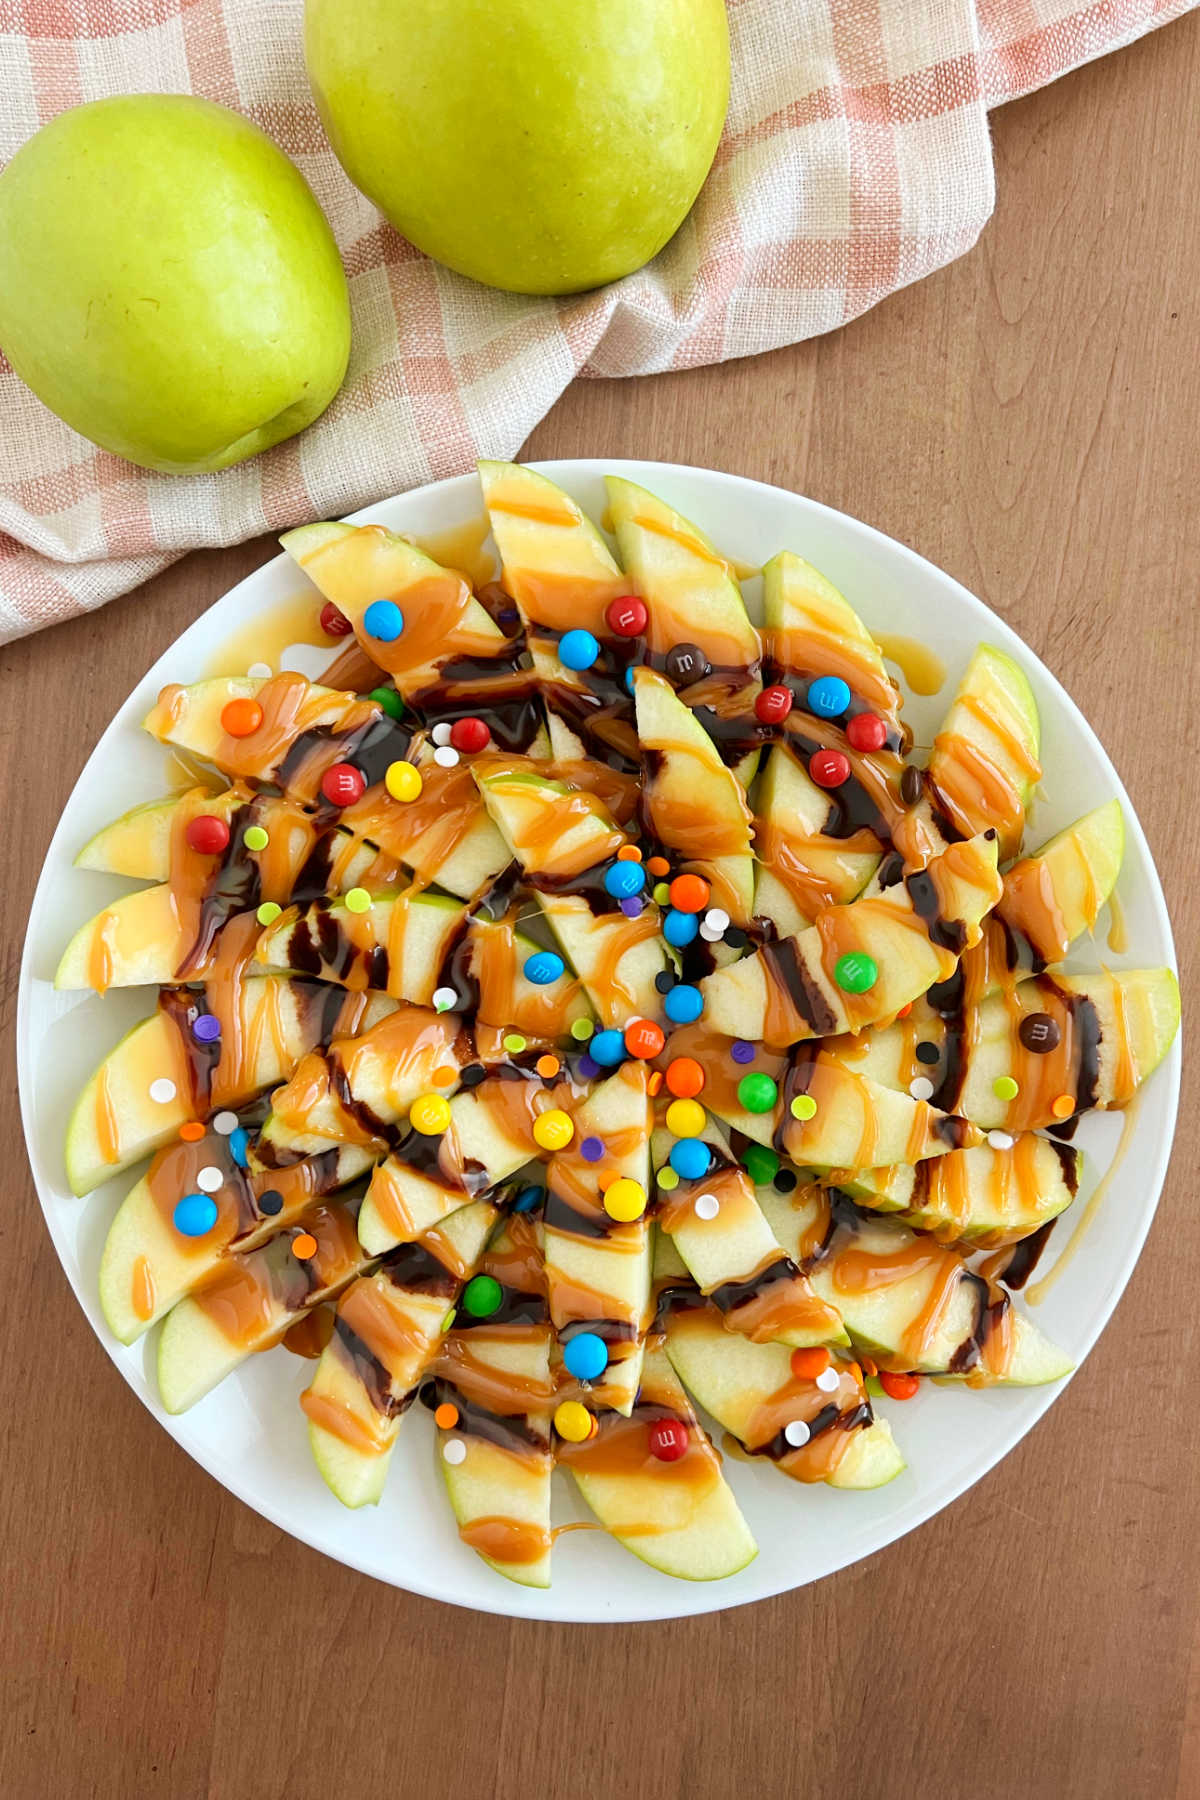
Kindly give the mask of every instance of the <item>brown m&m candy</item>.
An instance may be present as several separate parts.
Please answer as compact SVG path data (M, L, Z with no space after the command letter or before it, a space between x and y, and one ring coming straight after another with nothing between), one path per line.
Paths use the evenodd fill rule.
M674 646L668 653L665 660L666 674L675 685L688 685L702 679L710 673L711 666L700 647L692 643L685 642Z
M901 798L905 805L911 807L920 799L922 792L922 782L919 770L911 765L907 765L903 772L900 784L900 792Z
M1029 1013L1022 1019L1018 1033L1021 1044L1033 1054L1047 1054L1057 1047L1061 1038L1060 1026L1049 1014L1042 1012Z

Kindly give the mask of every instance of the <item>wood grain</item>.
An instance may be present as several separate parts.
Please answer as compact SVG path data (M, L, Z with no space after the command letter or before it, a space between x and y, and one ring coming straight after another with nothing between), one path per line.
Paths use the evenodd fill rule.
M868 1800L1195 1796L1200 1790L1200 1509L1189 1397L1197 1353L1194 1167L1200 1151L1192 1087L1160 1216L1112 1327L1046 1422L968 1496L907 1540L812 1589L727 1614L667 1625L578 1629L472 1616L382 1588L296 1544L230 1499L169 1441L116 1376L73 1301L44 1232L22 1153L13 1079L0 1093L11 1185L2 1228L6 1291L0 1334L9 1382L0 1506L6 1569L0 1616L0 1793L21 1800L68 1796L299 1800L330 1794L689 1796L727 1793ZM833 337L760 359L641 382L576 384L529 441L529 455L630 454L715 464L799 489L871 521L942 564L1006 617L1063 680L1107 743L1147 826L1173 909L1186 984L1195 989L1200 910L1194 817L1200 617L1195 601L1200 234L1200 29L1189 19L995 116L998 214L973 254ZM133 598L0 652L6 840L4 1004L12 1014L21 934L40 857L77 771L134 677L218 594L273 551L269 542L191 558Z

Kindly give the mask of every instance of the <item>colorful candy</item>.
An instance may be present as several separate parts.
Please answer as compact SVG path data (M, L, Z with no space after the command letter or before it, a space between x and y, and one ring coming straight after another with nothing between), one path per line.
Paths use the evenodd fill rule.
M554 1413L554 1427L557 1434L567 1442L584 1442L592 1435L593 1417L581 1403L574 1401L566 1401L559 1404Z
M675 878L669 885L669 895L672 906L680 912L694 914L701 912L708 904L710 893L709 883L700 876L693 874L684 874Z
M645 886L646 876L641 864L632 860L617 860L606 870L604 878L605 891L613 898L625 899L639 894Z
M490 728L483 719L473 716L457 720L451 728L449 742L452 747L463 754L476 754L486 749L491 740Z
M360 770L347 762L335 763L324 772L321 781L321 792L329 803L340 808L352 805L361 799L366 789L366 781Z
M677 948L682 948L692 942L697 935L698 921L696 913L673 909L664 916L661 932L668 943Z
M363 914L370 910L372 903L372 898L368 891L359 885L348 890L344 897L344 903L348 911L354 914Z
M846 740L853 749L862 753L876 752L884 747L887 737L887 726L879 715L868 711L856 715L848 721L845 730Z
M420 796L423 786L422 776L415 766L406 761L395 761L388 766L384 778L386 790L393 799L402 802L413 802Z
M678 984L664 998L664 1011L667 1017L673 1024L682 1025L692 1023L700 1017L704 1008L704 1000L699 988L688 984Z
M778 1100L778 1087L776 1081L769 1075L760 1070L743 1076L737 1086L738 1105L744 1110L754 1114L762 1114L772 1110Z
M886 1371L880 1371L878 1379L884 1391L890 1398L901 1401L913 1398L919 1390L919 1379L911 1373L896 1373Z
M831 749L820 749L809 758L808 772L813 782L823 789L830 790L841 786L850 778L851 767L848 759L843 752Z
M667 1128L675 1137L698 1137L704 1130L707 1120L705 1109L695 1099L681 1098L671 1102L666 1111L665 1120Z
M834 977L837 984L844 991L857 994L865 992L872 988L878 979L879 971L875 960L866 952L848 952L837 959L834 970Z
M608 1363L608 1349L603 1339L595 1332L581 1332L569 1339L563 1348L563 1362L569 1374L580 1381L593 1381L603 1373Z
M561 1109L553 1108L540 1114L534 1122L532 1132L534 1140L540 1148L552 1151L561 1150L569 1144L574 1134L574 1125L569 1115Z
M328 601L321 607L319 617L320 627L328 636L339 639L351 634L353 630L352 622L333 602Z
M589 1052L593 1060L603 1067L614 1067L624 1061L626 1054L625 1038L621 1032L613 1028L607 1028L594 1034L590 1039Z
M702 1066L696 1059L688 1057L677 1057L672 1060L665 1071L666 1086L673 1095L680 1098L690 1098L700 1093L704 1087L706 1078Z
M299 1261L308 1261L316 1254L319 1247L318 1240L311 1232L301 1231L292 1239L291 1246L292 1253Z
M199 854L214 855L222 853L228 846L230 839L230 830L226 821L218 816L205 814L191 819L185 830L185 836L188 846Z
M564 666L575 672L582 672L592 667L599 657L600 647L597 639L591 632L581 628L573 628L565 633L559 643L559 657Z
M632 1022L624 1031L624 1047L631 1056L644 1060L650 1060L659 1055L665 1046L665 1033L660 1025L650 1020L640 1019ZM670 1000L682 990L675 988L666 998L664 1005L670 1017Z
M692 643L686 642L674 646L665 657L665 672L675 686L688 685L703 679L711 673L711 665L700 647Z
M526 979L536 986L548 986L561 978L566 968L562 957L548 950L541 950L529 956L523 966L523 973Z
M451 1123L452 1114L449 1103L441 1094L427 1093L414 1100L409 1113L409 1122L412 1128L422 1135L433 1136L445 1132Z
M690 1437L686 1424L680 1419L660 1419L651 1422L648 1428L648 1446L651 1456L662 1462L674 1462L683 1457L689 1448Z
M709 1193L698 1195L693 1204L695 1216L704 1221L710 1221L718 1216L720 1209L720 1203L716 1195Z
M647 1196L641 1184L632 1178L618 1177L605 1188L603 1195L603 1205L607 1215L620 1222L632 1222L640 1218L645 1211Z
M681 1179L694 1180L702 1178L711 1167L712 1155L709 1146L700 1138L685 1138L677 1141L671 1148L668 1159L670 1166Z
M461 1296L463 1309L474 1318L489 1318L498 1311L503 1301L503 1290L500 1283L491 1275L476 1275L466 1284Z
M848 710L851 702L851 691L845 680L835 676L820 676L809 685L806 696L806 705L809 711L819 717L829 719L840 717Z
M172 1218L175 1228L181 1235L191 1238L197 1238L207 1235L217 1222L218 1208L211 1196L203 1191L184 1195L174 1208Z
M1032 1012L1023 1017L1018 1028L1018 1035L1022 1046L1034 1054L1047 1054L1057 1047L1061 1038L1061 1030L1052 1016L1043 1012Z
M831 1366L831 1354L827 1348L820 1346L798 1348L792 1351L790 1362L791 1373L797 1380L814 1380Z
M644 633L648 622L648 610L644 601L637 595L618 596L608 604L605 614L606 621L611 631L616 635L628 638L638 637Z
M742 1153L742 1163L756 1186L766 1186L774 1181L780 1169L779 1156L769 1147L750 1142Z
M762 689L755 699L754 710L757 717L761 722L770 725L779 724L789 715L793 705L793 695L785 685L777 684Z
M405 624L404 616L399 606L392 600L380 599L369 603L363 614L363 628L367 634L380 642L389 643L396 641L403 632Z
M381 686L370 691L369 698L377 704L386 715L397 720L402 716L404 709L403 699L395 689Z
M243 738L254 734L260 727L263 721L263 709L257 700L248 697L231 699L222 710L220 720L223 731L229 736Z

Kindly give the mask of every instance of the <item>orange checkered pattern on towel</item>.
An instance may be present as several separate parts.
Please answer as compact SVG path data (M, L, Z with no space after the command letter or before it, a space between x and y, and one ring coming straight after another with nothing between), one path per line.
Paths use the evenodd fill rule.
M195 546L224 544L317 517L336 516L391 493L469 467L477 455L511 456L572 377L643 374L753 354L832 330L969 249L986 223L994 200L986 111L1189 10L1186 0L728 0L734 62L733 103L713 172L692 216L652 265L603 291L557 300L495 294L432 264L393 232L343 175L327 144L308 88L301 53L302 0L0 0L0 160L6 161L45 119L78 102L124 91L193 91L242 111L264 128L299 165L332 222L350 278L356 340L346 384L326 416L300 437L223 474L180 478L148 474L96 449L44 410L0 358L0 641L103 604Z

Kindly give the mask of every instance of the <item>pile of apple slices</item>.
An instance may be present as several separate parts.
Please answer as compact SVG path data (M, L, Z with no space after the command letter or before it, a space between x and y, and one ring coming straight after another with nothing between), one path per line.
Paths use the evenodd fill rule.
M301 1400L319 1473L347 1507L376 1502L413 1398L433 1409L438 1457L461 1538L503 1575L533 1586L550 1582L552 1471L563 1463L600 1526L648 1564L685 1579L717 1579L746 1565L756 1548L710 1436L798 1481L856 1490L886 1483L905 1465L879 1401L911 1396L924 1375L989 1386L1053 1382L1071 1367L1011 1298L1081 1181L1073 1124L1086 1109L1124 1106L1166 1053L1179 1019L1171 971L1066 972L1063 961L1109 899L1122 859L1122 818L1114 801L1025 854L1026 810L1040 773L1037 710L1011 658L982 645L968 664L924 767L914 763L900 693L870 632L831 583L791 550L766 564L758 624L728 564L694 525L627 480L609 482L616 549L566 494L530 469L485 462L480 477L503 579L480 590L385 529L318 523L283 543L355 635L321 685L292 674L166 687L145 724L210 778L124 815L93 838L76 862L139 883L74 935L57 970L59 988L156 987L158 1007L108 1054L78 1100L66 1138L67 1178L80 1196L150 1160L112 1218L98 1276L105 1317L123 1344L157 1328L159 1391L171 1413L195 1405L250 1355L284 1341L318 1359Z

